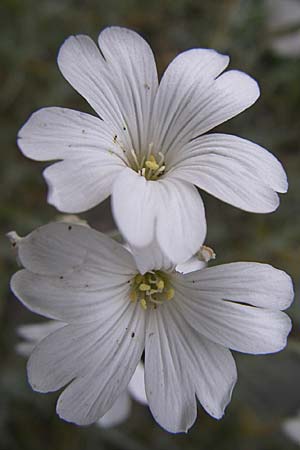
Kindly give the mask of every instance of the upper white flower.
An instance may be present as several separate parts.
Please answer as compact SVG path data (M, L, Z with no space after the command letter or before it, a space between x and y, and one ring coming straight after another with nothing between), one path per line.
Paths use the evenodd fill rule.
M178 55L166 70L159 85L153 53L147 43L136 33L125 28L109 27L99 34L99 49L89 37L84 35L72 36L66 40L59 51L58 64L63 75L78 92L88 101L99 117L73 110L53 107L42 109L34 113L19 132L18 145L25 155L36 160L62 160L45 169L44 175L49 185L48 201L60 210L66 212L81 212L95 206L111 195L114 216L120 231L133 247L144 247L156 240L162 251L174 262L183 262L196 252L204 240L206 229L205 214L202 201L195 186L205 190L224 201L248 211L263 213L275 210L279 203L277 192L287 192L286 174L278 160L262 147L239 137L223 134L204 134L216 126L240 113L254 103L260 94L257 82L243 72L232 70L223 73L229 62L229 57L208 49L192 49Z
M118 397L125 391L143 353L145 351L145 386L148 403L154 417L161 426L172 432L187 431L196 419L196 397L209 414L216 418L222 417L237 378L235 362L229 349L256 354L277 352L285 346L291 323L287 315L281 311L289 306L293 297L293 288L289 275L266 264L240 262L207 268L184 274L158 267L162 260L152 254L142 273L138 271L134 258L123 246L104 235L86 227L62 223L54 223L40 228L24 238L15 240L11 233L10 237L17 248L19 260L24 268L12 276L11 287L16 296L32 311L67 324L46 337L34 350L28 362L28 376L33 389L42 392L55 391L67 385L57 402L57 412L63 419L80 424L88 424L96 421L110 409Z
M117 399L113 405L103 417L98 421L98 425L102 427L110 427L118 425L128 418L130 416L131 404L131 397L141 403L145 405L148 403L146 397L144 381L144 370L143 365L140 361L128 385L128 391L124 391ZM22 340L22 341L18 343L16 348L17 352L23 356L30 356L36 345L52 333L57 330L67 325L66 323L59 321L52 320L47 322L23 325L18 327L18 333Z

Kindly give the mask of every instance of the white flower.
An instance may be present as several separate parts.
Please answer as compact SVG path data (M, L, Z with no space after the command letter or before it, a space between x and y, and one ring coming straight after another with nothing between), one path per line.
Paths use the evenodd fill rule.
M248 211L263 213L274 211L280 202L276 192L287 192L286 175L279 161L262 147L239 137L218 133L205 135L206 132L243 111L255 102L259 95L257 83L243 72L232 70L223 73L229 62L229 57L208 49L191 49L177 56L165 72L159 85L154 57L148 44L136 33L125 28L111 27L99 33L99 49L87 35L72 36L66 40L59 51L58 64L63 75L78 92L88 101L99 117L67 109L54 107L42 109L34 113L19 132L18 145L25 155L36 160L62 160L45 169L44 176L49 185L48 201L61 211L74 213L84 211L95 206L111 195L113 212L118 227L131 246L141 248L156 240L162 251L175 263L187 260L203 243L206 231L205 214L202 201L195 186L205 190L223 201Z
M61 223L53 223L38 229L24 238L17 240L18 257L24 268L12 277L11 286L14 293L30 310L52 319L63 321L68 324L47 337L35 348L28 362L28 377L33 389L42 392L56 391L67 385L57 402L57 413L65 420L85 425L96 421L106 413L125 390L145 351L145 388L150 409L157 422L169 432L187 431L196 419L196 397L211 416L221 419L237 378L235 362L229 349L256 354L272 353L284 348L291 325L290 318L281 311L289 306L293 297L293 288L289 275L266 264L240 262L208 268L185 274L157 269L153 254L149 260L150 266L142 274L138 272L134 257L121 245L104 235L86 227Z
M274 52L280 56L285 57L298 58L300 54L300 32L299 28L300 24L300 4L299 0L265 0L266 18L267 27L270 33L269 42L270 40L270 45Z
M282 424L282 428L286 435L292 440L299 445L300 445L300 412L298 412L298 413L295 417L291 417L284 420Z
M141 403L145 405L147 404L144 382L144 370L143 365L140 361L128 385L128 391L124 391L117 399L113 405L105 415L98 421L98 425L102 427L110 427L118 425L124 421L129 417L131 408L131 397ZM18 327L18 334L24 340L18 343L16 347L17 352L23 356L29 356L32 352L38 343L55 331L67 325L66 323L58 321L52 320L47 322L34 324L24 325Z

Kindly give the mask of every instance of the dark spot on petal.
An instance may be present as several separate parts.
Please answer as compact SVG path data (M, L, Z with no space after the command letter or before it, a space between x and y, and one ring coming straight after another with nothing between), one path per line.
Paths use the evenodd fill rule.
M133 331L131 334L131 338L134 338L135 334Z
M16 242L14 242L11 244L13 248L14 247L16 246Z
M72 226L70 224L68 227L68 230L72 230Z
M61 275L59 278L62 280L64 277Z
M82 129L82 134L83 134L87 131L85 129Z
M123 125L123 130L126 131L126 127L124 126Z

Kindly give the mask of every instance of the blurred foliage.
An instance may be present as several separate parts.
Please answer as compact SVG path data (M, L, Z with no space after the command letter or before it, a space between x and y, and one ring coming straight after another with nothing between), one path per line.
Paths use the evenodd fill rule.
M55 62L58 47L71 34L84 33L96 38L100 28L114 24L127 26L141 33L150 43L155 53L160 73L178 52L194 47L212 47L231 56L231 67L246 71L259 81L262 93L260 100L249 110L217 129L253 140L270 149L284 164L290 180L289 194L283 196L279 210L269 215L254 215L238 210L204 194L208 221L207 243L217 252L217 263L244 260L268 262L290 273L299 288L300 223L299 219L300 167L299 149L300 141L300 60L275 55L271 50L272 35L268 25L268 9L263 1L256 0L113 0L0 0L0 58L1 164L0 168L1 190L0 217L1 226L0 265L0 450L122 449L127 450L163 449L210 450L291 450L296 448L280 431L281 420L300 409L300 341L299 328L300 318L299 295L290 311L295 323L288 348L280 354L262 357L236 355L240 376L230 405L224 418L219 422L212 419L199 408L198 420L188 435L170 435L156 425L147 409L135 404L132 416L123 426L105 431L97 427L80 428L61 421L55 415L56 394L44 396L32 392L26 382L25 361L13 352L16 341L15 329L18 324L35 320L32 315L21 307L8 291L9 276L17 269L12 251L3 236L5 232L15 228L21 235L56 217L57 211L46 203L46 189L41 172L45 165L26 160L16 148L16 132L33 111L43 106L60 105L89 112L89 107L61 76ZM83 216L95 227L105 231L114 228L108 201Z

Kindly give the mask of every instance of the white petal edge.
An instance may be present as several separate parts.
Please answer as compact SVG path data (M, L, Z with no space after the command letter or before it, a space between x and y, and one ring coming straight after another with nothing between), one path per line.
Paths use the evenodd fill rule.
M190 381L193 385L198 399L205 410L214 418L219 419L223 416L226 407L230 401L233 389L237 379L237 372L235 362L229 350L206 339L195 331L183 317L175 302L170 307L169 321L172 322L172 326L176 328L178 352L180 351L181 357L184 360L183 367L185 367L186 375L190 377Z
M166 176L163 180L149 181L130 169L125 169L114 183L112 197L112 205L114 217L121 232L132 247L148 247L152 242L157 243L166 257L175 264L181 263L187 260L199 249L203 242L206 234L206 223L203 202L195 187L181 180L171 179Z
M252 105L259 96L259 88L257 82L245 73L235 70L227 71L217 78L205 79L200 77L192 78L187 84L182 81L186 79L186 66L179 67L179 71L174 71L174 81L164 89L159 88L157 99L157 112L154 116L156 121L166 124L162 130L153 133L154 146L158 146L165 155L167 165L172 166L173 156L192 139L203 134L240 113ZM162 119L159 112L163 104L170 105L168 112L169 123ZM177 99L176 103L170 101L173 97Z
M117 399L113 405L105 415L98 421L98 425L103 428L108 428L113 427L119 425L123 422L130 416L131 408L131 400L127 392L123 392Z
M98 356L94 362L95 366L90 370L88 375L78 378L70 383L60 396L57 403L57 412L60 417L67 421L75 423L79 425L87 425L94 422L104 415L112 406L114 402L122 392L126 389L131 378L142 355L144 349L145 315L143 309L139 305L135 305L133 314L131 304L126 313L127 317L122 318L122 324L125 329L125 332L118 322L115 328L119 327L120 331L115 329L113 339L111 342L112 335L105 338L105 342L99 343ZM133 335L132 329L135 330Z
M212 278L205 284L205 271L213 275L214 267L187 275L189 282L185 283L182 275L180 282L178 276L173 280L178 306L182 314L194 329L211 341L240 352L258 354L273 353L285 348L287 337L291 329L291 321L287 315L275 309L278 302L276 295L276 285L274 290L275 294L273 299L272 293L269 294L269 309L251 306L259 298L259 283L255 281L248 285L244 284L245 295L241 294L240 300L238 300L242 285L246 278L242 278L242 282L235 285L231 291L223 287L217 288L218 277ZM283 303L280 299L278 304L285 305L287 297L289 304L291 300L291 280L286 283L287 291ZM266 303L266 294L262 294L262 303ZM228 276L230 277L230 270Z
M42 275L61 275L70 273L76 268L82 267L85 263L99 266L99 270L108 272L112 274L131 274L136 272L136 267L133 259L130 253L120 244L106 235L88 227L80 225L60 222L46 224L38 228L25 237L18 240L17 245L18 257L23 267L34 273Z
M77 158L79 154L83 159L91 154L95 156L100 152L107 155L107 159L112 158L111 154L116 153L121 156L122 154L121 149L115 144L114 139L115 130L100 119L89 114L69 109L57 107L49 107L38 110L32 114L20 130L18 134L18 144L23 154L32 159L40 161Z
M167 308L161 309L161 311L151 310L148 315L146 334L145 357L145 384L147 397L150 409L154 418L163 428L172 433L187 432L194 422L197 414L196 405L195 390L188 373L185 372L185 361L184 356L178 347L178 342L180 338L175 329L166 312Z
M170 64L163 75L155 101L152 118L152 133L155 146L163 152L167 152L171 146L176 147L181 143L177 132L186 116L186 112L190 113L189 103L193 100L194 93L200 86L203 90L210 86L213 81L227 66L229 62L229 57L221 54L211 49L192 49L179 54Z
M210 134L196 139L183 148L181 154L177 156L177 160L169 176L188 181L205 190L221 200L247 211L263 213L273 211L278 207L279 201L276 192L285 193L288 187L286 174L281 164L273 155L263 148L249 141L235 136L220 134Z
M144 366L142 362L139 362L139 363L130 381L128 386L129 392L133 399L144 405L148 405L148 401L146 396L145 387L145 381Z
M293 284L291 278L287 273L268 264L249 262L235 262L206 268L200 271L185 275L184 278L178 279L200 296L204 296L208 295L216 298L223 298L235 302L249 304L258 307L276 310L286 310L291 304L294 297L294 293Z
M70 83L92 106L102 119L114 126L118 136L124 144L130 148L135 147L145 132L143 128L148 119L151 109L152 102L157 88L157 75L155 62L151 49L144 39L136 33L125 28L115 27L109 27L102 31L99 36L100 50L88 36L79 35L69 37L61 47L58 57L58 65L63 75Z

